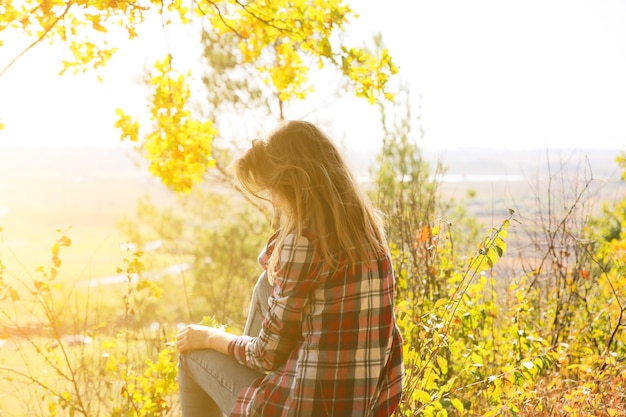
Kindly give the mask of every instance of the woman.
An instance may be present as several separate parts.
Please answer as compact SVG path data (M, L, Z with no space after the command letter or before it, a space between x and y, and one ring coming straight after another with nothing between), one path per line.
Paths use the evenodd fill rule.
M269 239L258 259L264 270L255 289L254 300L261 300L262 312L253 304L246 329L259 329L243 336L236 336L214 328L192 325L182 330L176 338L180 354L179 373L180 398L183 416L221 416L221 412L232 416L357 417L385 417L392 414L400 400L403 374L401 336L396 326L393 310L393 271L380 218L358 186L332 141L314 125L303 121L291 121L283 124L266 139L253 141L251 149L234 163L235 174L244 190L257 197L268 196L281 218L280 228ZM250 321L261 321L259 326Z

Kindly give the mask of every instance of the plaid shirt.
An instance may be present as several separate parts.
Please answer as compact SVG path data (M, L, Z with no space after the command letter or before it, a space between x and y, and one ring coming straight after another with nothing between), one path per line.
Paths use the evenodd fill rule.
M266 373L244 389L239 395L231 416L302 417L389 417L400 401L403 378L402 340L393 314L393 272L389 255L358 264L353 272L349 267L332 272L314 250L312 234L304 232L304 236L288 235L280 255L279 269L275 275L275 286L267 304L269 309L258 337L240 336L230 343L229 352L239 363ZM275 244L274 235L258 258L264 269Z

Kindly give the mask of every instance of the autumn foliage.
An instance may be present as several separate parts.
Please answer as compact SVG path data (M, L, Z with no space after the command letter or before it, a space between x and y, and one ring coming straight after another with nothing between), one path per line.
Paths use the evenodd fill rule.
M396 277L396 316L404 338L406 378L403 400L395 416L626 416L626 200L604 206L602 216L588 217L580 209L585 193L566 194L561 202L548 195L535 223L512 210L492 227L481 227L460 208L442 198L438 181L444 167L426 164L415 141L409 103L393 93L389 83L397 68L380 41L371 50L345 44L339 35L357 14L338 0L178 1L8 1L0 4L0 47L7 34L21 34L32 38L32 47L48 42L65 44L74 58L61 64L60 72L98 70L116 52L107 35L115 33L129 39L138 36L141 24L151 15L160 15L165 26L202 24L212 39L228 39L229 72L245 67L262 81L261 96L278 104L280 120L290 102L306 97L314 87L309 78L313 66L328 67L342 76L356 95L380 106L383 129L382 149L372 174L371 197L387 216L387 229ZM214 171L221 182L229 179L220 169L231 154L212 145L220 133L217 115L198 114L190 79L203 77L191 68L175 68L175 56L166 56L154 63L149 75L148 125L119 108L117 123L122 140L135 142L149 162L149 170L179 196L177 210L162 210L143 200L138 205L138 220L122 222L122 228L137 247L126 252L116 271L124 277L124 291L108 298L108 311L94 311L92 298L63 284L63 254L71 249L70 234L63 231L52 241L49 264L40 266L33 275L8 273L2 261L4 241L0 237L0 338L16 345L14 358L0 358L0 381L20 396L25 415L58 416L177 416L176 355L170 343L178 322L191 320L224 325L239 333L256 269L255 257L271 222L262 207L253 205L231 189L216 191L206 174ZM165 252L142 250L148 240L156 238L190 266L189 273L177 273L157 283L145 273L160 266ZM517 260L512 266L501 265L508 255ZM511 241L525 243L518 253ZM399 117L389 116L390 102Z
M370 102L393 97L389 84L390 78L398 71L386 48L378 46L373 52L361 47L354 47L341 42L338 35L357 14L340 0L290 1L282 0L242 2L237 0L184 2L180 0L143 2L51 0L41 1L13 1L0 4L0 47L6 34L25 35L34 41L22 53L42 42L62 43L68 47L73 59L63 61L60 73L95 70L105 65L118 48L109 39L134 39L143 23L149 16L160 15L164 26L194 25L199 34L206 26L216 36L236 36L238 49L229 56L235 65L251 68L266 84L268 92L278 100L282 119L284 106L290 101L304 98L315 89L309 79L311 64L332 68L348 80L357 96L366 98ZM174 56L170 54L155 62L151 82L153 92L148 106L151 116L151 126L142 134L138 121L121 109L117 111L122 140L141 141L145 157L151 162L151 171L174 191L189 191L212 165L211 142L219 132L212 126L211 117L202 117L191 112L189 79L199 75L186 68L173 68ZM182 166L189 167L189 173L181 176ZM8 70L20 53L1 72Z

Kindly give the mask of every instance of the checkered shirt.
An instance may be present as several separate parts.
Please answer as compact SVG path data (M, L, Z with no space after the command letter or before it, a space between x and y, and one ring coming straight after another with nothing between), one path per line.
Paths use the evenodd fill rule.
M268 302L268 310L258 337L239 336L229 344L229 353L240 363L265 373L239 394L231 416L301 417L389 417L400 401L403 380L402 339L395 322L393 307L393 272L389 255L381 255L374 259L358 262L357 267L331 271L315 250L313 234L305 232L302 236L289 235L281 251L279 268L275 275L275 286ZM258 257L264 269L275 243L275 234Z

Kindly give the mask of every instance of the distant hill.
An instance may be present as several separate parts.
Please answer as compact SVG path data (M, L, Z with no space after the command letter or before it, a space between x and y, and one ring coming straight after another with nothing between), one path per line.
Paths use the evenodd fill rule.
M514 209L519 216L533 217L539 204L547 204L548 193L553 193L552 201L562 206L569 206L586 185L585 200L594 205L593 210L598 213L603 202L610 202L626 198L626 184L620 180L621 172L615 161L621 150L571 149L531 150L514 150L468 148L435 152L424 152L424 159L433 166L440 161L446 169L445 175L440 179L442 192L445 198L453 198L457 203L464 204L469 215L476 217L488 224L499 221L508 216L508 209ZM361 178L367 176L376 162L376 151L358 152L350 151L346 156ZM468 198L470 191L474 197Z
M123 213L133 208L138 197L148 193L167 199L171 194L159 181L148 173L147 164L134 150L123 148L0 148L0 215L5 217L16 211L35 214L39 208L46 207L48 216L53 209L65 220L80 215L89 217L89 213ZM471 204L494 208L494 204L509 205L522 198L533 198L542 180L569 177L568 181L584 181L592 178L602 199L623 198L624 185L619 179L621 172L614 160L621 152L617 150L534 150L460 149L424 153L425 159L433 165L440 160L448 170L442 179L445 193L458 199L464 197L469 189L477 190L478 200ZM359 176L366 177L376 162L376 153L347 150L345 155Z
M447 172L452 175L514 175L531 176L546 173L549 166L553 173L563 168L569 173L579 173L581 169L590 168L596 177L611 178L619 171L614 159L623 151L619 150L574 149L542 150L512 150L468 148L433 152L429 151L424 152L424 158L432 164L440 160L447 168ZM124 148L53 148L0 148L0 183L15 178L35 177L43 174L47 177L68 177L80 175L92 177L125 178L151 178L146 170L147 164L135 150ZM345 152L348 160L359 174L367 174L372 166L376 163L377 151L373 150L365 152L350 150Z
M147 165L134 150L119 148L0 148L0 232L0 249L6 244L11 251L4 251L3 263L7 263L7 254L13 254L19 264L37 265L49 262L49 247L55 238L54 229L72 227L70 234L77 243L68 253L79 262L88 262L88 277L111 275L122 256L120 248L126 239L115 225L123 215L133 217L139 197L148 196L160 207L174 202L173 194L147 171ZM526 151L508 151L484 149L461 149L436 153L426 152L425 159L434 165L439 159L448 169L440 187L444 196L466 206L468 214L488 224L499 223L512 207L521 216L532 217L537 205L545 198L547 178L553 178L551 189L563 207L571 203L572 195L588 181L592 183L585 197L597 203L626 198L625 185L619 179L621 172L614 161L619 151L578 150ZM349 151L347 157L359 176L366 177L376 160L376 152Z
M618 169L615 159L623 151L619 150L576 149L558 149L514 150L471 148L462 148L454 150L426 151L423 154L425 160L432 164L441 161L447 169L447 173L453 175L506 175L513 176L520 175L526 177L546 174L550 168L553 173L563 168L568 173L579 173L581 169L591 168L595 177L609 178L613 177ZM368 172L369 168L376 163L377 150L363 152L350 150L347 154L347 158L355 169L362 174Z

